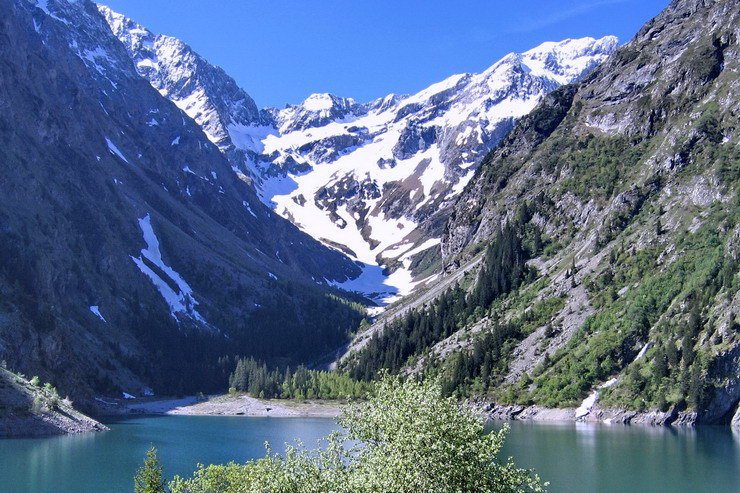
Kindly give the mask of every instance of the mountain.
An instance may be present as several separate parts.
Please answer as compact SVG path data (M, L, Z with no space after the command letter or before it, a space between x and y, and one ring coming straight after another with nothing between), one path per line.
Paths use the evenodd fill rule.
M581 82L551 91L483 160L454 203L440 246L446 274L433 295L410 300L360 334L338 364L358 378L369 379L382 366L398 372L441 375L448 392L477 400L497 417L578 419L610 422L693 423L727 423L740 420L740 343L738 262L740 258L738 108L740 97L740 4L725 0L676 0Z
M14 371L38 375L84 403L102 391L110 394L201 390L221 384L226 362L217 358L246 354L289 362L305 361L342 342L364 314L356 299L327 285L359 276L361 269L344 255L327 248L266 208L248 185L233 173L231 164L196 123L139 76L131 58L92 2L81 0L5 0L0 3L0 156L3 173L0 190L0 356Z
M516 119L528 113L544 95L563 84L578 80L605 59L618 45L615 37L598 40L588 38L545 44L522 54L510 54L482 73L455 75L412 96L393 95L362 105L326 94L314 94L300 105L273 112L280 134L266 137L264 153L270 157L272 163L298 165L307 171L266 180L260 193L262 197L272 202L276 212L289 219L328 245L334 245L366 264L388 266L393 273L389 281L403 295L408 294L419 280L436 273L430 266L434 260L433 248L438 244L451 203L470 178L477 163L511 128Z
M221 69L211 65L180 40L155 33L104 6L99 6L112 30L128 50L140 75L190 116L229 159L235 174L252 186L265 203L313 237L364 264L364 276L340 285L388 301L408 293L423 280L432 281L439 268L438 246L452 200L467 183L480 159L511 129L515 120L529 112L547 93L564 84L580 80L617 48L616 38L566 40L558 43L547 43L521 54L510 54L480 74L457 74L412 96L389 95L367 104L329 94L313 94L300 104L258 111L254 101Z

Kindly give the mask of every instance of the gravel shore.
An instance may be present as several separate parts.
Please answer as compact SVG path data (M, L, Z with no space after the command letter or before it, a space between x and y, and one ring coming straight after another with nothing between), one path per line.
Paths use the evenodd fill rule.
M111 406L106 409L111 414L153 414L186 415L233 416L271 417L335 417L340 414L342 402L333 401L301 400L270 400L253 398L245 394L221 394L199 399L193 396L184 398L162 399L142 399L117 401L117 406Z

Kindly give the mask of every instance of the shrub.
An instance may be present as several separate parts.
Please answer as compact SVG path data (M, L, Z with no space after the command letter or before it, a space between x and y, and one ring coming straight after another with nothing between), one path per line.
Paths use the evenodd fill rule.
M377 385L375 395L366 402L346 409L340 423L347 432L328 436L325 447L310 452L300 445L289 448L284 457L268 452L267 457L240 465L236 464L201 466L190 479L176 478L170 485L172 493L239 492L263 491L286 492L374 492L461 491L498 492L541 491L539 479L530 472L517 468L510 460L502 461L498 456L507 430L485 434L482 419L453 399L442 397L439 383L430 381L425 383L384 376Z
M45 403L44 399L38 396L34 398L31 408L31 412L35 414L39 414L45 410Z

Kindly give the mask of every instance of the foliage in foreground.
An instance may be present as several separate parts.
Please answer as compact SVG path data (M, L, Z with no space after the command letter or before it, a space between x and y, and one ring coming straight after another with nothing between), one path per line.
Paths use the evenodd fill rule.
M384 376L377 385L375 396L364 403L351 406L345 410L340 422L345 432L327 437L324 446L316 450L307 450L301 445L289 448L284 456L268 452L265 458L241 464L201 466L190 479L176 477L170 485L172 493L303 492L448 492L508 492L541 491L539 479L528 471L517 468L511 460L502 461L498 456L507 430L485 434L482 419L452 398L442 398L438 382L402 381L396 377Z

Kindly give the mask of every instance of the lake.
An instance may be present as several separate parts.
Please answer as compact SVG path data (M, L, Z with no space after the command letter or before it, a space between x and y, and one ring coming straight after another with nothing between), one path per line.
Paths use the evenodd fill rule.
M131 418L108 423L113 430L101 433L47 438L0 440L0 492L68 493L133 491L132 477L151 443L158 448L168 476L190 474L199 462L210 463L240 462L264 455L264 442L268 441L280 452L284 442L299 438L313 448L317 439L337 428L333 420L320 418L271 418L166 416ZM550 492L738 492L740 483L740 431L721 427L700 427L696 429L680 429L572 423L561 424L513 422L504 453L513 456L521 467L535 467L540 476L551 483Z

